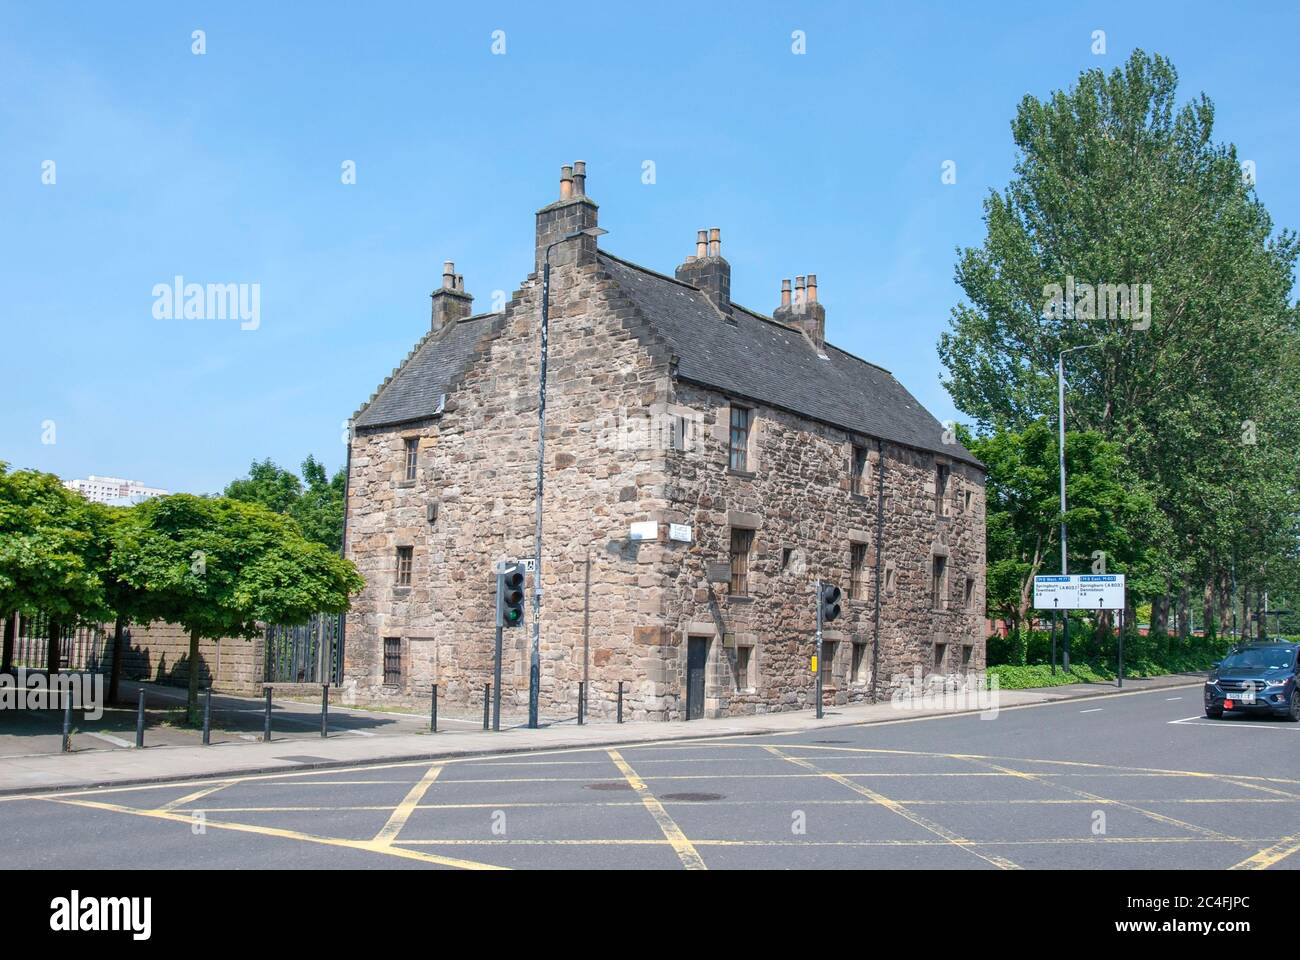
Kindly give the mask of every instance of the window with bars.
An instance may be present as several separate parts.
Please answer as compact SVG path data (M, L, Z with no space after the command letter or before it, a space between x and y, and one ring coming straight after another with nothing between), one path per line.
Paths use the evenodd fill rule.
M868 492L870 471L868 457L868 449L864 446L854 445L852 449L852 493L859 495L866 496Z
M731 532L730 563L731 571L730 594L734 596L748 596L748 579L750 555L753 541L754 531L750 529L733 528Z
M824 640L822 644L822 658L818 666L821 676L823 689L833 686L834 681L833 666L837 642Z
M399 546L396 552L396 586L401 587L410 587L412 580L412 570L413 546Z
M397 637L385 637L383 643L383 655L384 685L391 686L398 686L401 682L401 639Z
M867 544L854 543L850 545L850 568L849 599L856 600L867 600Z
M730 409L730 468L739 471L747 471L749 467L748 453L753 411L749 408L733 405Z
M414 481L416 477L418 458L418 448L419 442L418 438L407 438L404 442L405 456L404 475L404 479L408 481Z

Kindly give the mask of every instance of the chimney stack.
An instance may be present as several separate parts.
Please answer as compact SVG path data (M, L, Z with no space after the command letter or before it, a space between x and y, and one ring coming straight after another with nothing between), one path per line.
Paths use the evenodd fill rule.
M817 301L817 279L815 274L795 277L792 299L789 278L782 281L780 304L773 313L773 320L801 331L819 353L824 353L825 335L825 308Z
M535 269L540 274L547 247L565 237L596 226L598 206L586 194L586 165L583 160L561 167L559 199L537 211L535 239ZM597 246L595 237L583 236L557 246L551 252L550 262L553 267L576 263L585 264L595 263Z
M730 265L720 254L720 228L697 231L695 255L687 257L686 261L676 268L676 279L699 288L720 312L729 317L731 313L730 296Z
M431 331L437 333L455 322L472 314L472 297L464 292L463 277L455 272L455 267L453 261L445 261L443 267L442 286L431 294L432 304Z

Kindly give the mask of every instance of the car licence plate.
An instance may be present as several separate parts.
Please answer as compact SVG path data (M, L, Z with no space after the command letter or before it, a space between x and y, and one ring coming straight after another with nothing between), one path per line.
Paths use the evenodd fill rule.
M1242 691L1234 696L1233 699L1240 704L1247 705L1253 705L1256 701L1255 691L1247 689Z

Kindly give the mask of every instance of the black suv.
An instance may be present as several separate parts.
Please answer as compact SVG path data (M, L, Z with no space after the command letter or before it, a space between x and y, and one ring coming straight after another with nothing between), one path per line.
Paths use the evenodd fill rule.
M1224 712L1266 714L1283 717L1292 721L1300 721L1300 692L1297 681L1297 659L1300 654L1300 644L1288 643L1254 643L1235 648L1211 673L1204 689L1204 708L1207 717L1222 718Z

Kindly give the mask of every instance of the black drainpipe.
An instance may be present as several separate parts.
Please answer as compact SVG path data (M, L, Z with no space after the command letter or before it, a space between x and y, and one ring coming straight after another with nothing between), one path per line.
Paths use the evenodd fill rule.
M873 702L877 699L877 678L879 666L879 655L881 604L882 560L884 523L884 501L883 497L885 466L885 459L883 453L883 440L877 439L878 458L877 467L877 516L875 540L875 573L872 669L870 695Z

